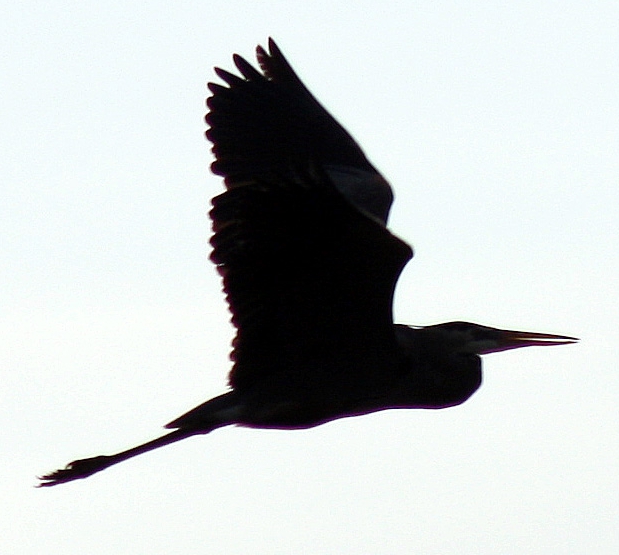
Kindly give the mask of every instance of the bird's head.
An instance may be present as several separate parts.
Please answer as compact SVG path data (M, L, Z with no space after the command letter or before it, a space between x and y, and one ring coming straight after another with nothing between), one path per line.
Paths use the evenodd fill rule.
M544 333L527 332L499 329L467 322L450 322L426 327L425 329L438 336L444 343L449 345L453 351L465 354L473 354L482 355L516 348L532 346L561 345L577 342L577 338Z

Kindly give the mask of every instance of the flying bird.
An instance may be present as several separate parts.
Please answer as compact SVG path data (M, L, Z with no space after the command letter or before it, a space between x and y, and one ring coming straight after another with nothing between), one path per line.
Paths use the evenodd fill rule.
M236 329L228 391L204 403L166 425L173 432L120 453L73 461L64 468L40 477L40 486L50 486L86 477L139 454L228 425L261 428L290 429L308 428L336 419L391 409L440 409L464 403L480 386L482 379L480 355L527 346L569 344L578 340L567 336L503 330L465 322L452 322L424 327L411 327L393 323L392 309L395 286L401 272L413 255L411 247L388 230L387 221L393 197L391 188L347 131L327 112L304 85L271 38L267 49L256 47L258 69L236 54L233 58L238 74L214 68L223 84L209 83L206 136L213 145L212 172L224 178L225 191L212 200L212 259L223 280L223 287Z

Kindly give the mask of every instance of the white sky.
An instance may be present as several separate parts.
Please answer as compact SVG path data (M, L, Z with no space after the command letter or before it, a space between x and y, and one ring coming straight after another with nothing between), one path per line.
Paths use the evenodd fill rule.
M618 281L619 199L619 6L615 1L403 1L133 2L6 2L0 11L0 145L1 205L0 371L1 381L0 553L35 554L337 553L342 554L614 554L619 552ZM208 171L210 156L203 132L205 86L215 64L230 68L233 51L252 58L254 46L272 35L307 84L359 141L372 161L394 185L397 197L391 221L394 231L414 244L417 253L401 280L396 301L397 320L418 325L460 318L496 326L581 336L578 346L522 350L485 357L485 384L469 402L450 410L386 412L295 432L225 429L136 458L86 480L48 489L34 489L34 476L87 456L120 450L160 434L159 426L225 388L231 330L218 279L208 261L208 201L222 186Z

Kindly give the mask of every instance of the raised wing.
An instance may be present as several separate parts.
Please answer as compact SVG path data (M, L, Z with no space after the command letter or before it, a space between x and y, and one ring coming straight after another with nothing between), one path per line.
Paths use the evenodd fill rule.
M213 150L216 160L212 165L212 172L225 177L226 186L232 186L262 173L312 160L323 167L332 178L337 188L358 208L386 223L393 196L390 186L367 159L358 145L346 130L327 112L302 83L273 40L269 38L269 52L259 46L256 53L262 74L239 55L233 58L242 78L219 68L215 69L216 73L228 86L212 83L208 85L213 95L206 101L209 111L205 120L210 127L205 136L214 143Z
M391 200L391 189L371 165L348 133L322 108L297 77L272 40L268 52L259 47L257 52L262 74L237 55L234 60L242 78L220 69L215 70L228 86L209 84L210 90L207 137L213 142L214 172L225 177L227 191L213 199L212 260L219 268L237 332L231 356L234 362L229 379L234 390L259 397L291 400L310 397L327 405L329 397L339 398L376 391L391 382L398 367L392 312L393 291L400 272L412 255L410 247L390 233L384 225Z

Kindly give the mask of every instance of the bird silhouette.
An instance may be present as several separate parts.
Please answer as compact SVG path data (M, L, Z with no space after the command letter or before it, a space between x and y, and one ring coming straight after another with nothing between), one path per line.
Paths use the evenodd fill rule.
M482 378L480 355L519 347L568 344L578 340L567 336L504 330L465 322L452 322L424 327L411 327L393 323L392 307L395 286L401 272L413 254L409 245L392 234L386 226L393 195L390 187L346 130L326 111L303 84L271 38L267 50L257 46L258 70L237 54L232 58L240 76L215 67L222 84L209 83L206 137L213 143L213 172L223 177L226 191L212 199L212 259L223 280L223 287L236 329L228 391L204 403L166 425L173 432L117 454L73 461L64 468L40 477L40 486L50 486L86 477L138 454L228 425L262 428L293 429L312 427L332 420L390 409L440 409L464 403L480 386Z

